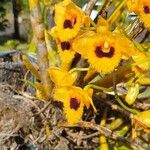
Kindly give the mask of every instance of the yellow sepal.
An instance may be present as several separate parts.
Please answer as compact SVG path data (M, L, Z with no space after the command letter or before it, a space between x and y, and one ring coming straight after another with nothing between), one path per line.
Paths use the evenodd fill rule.
M40 80L40 76L39 73L35 67L30 61L28 57L25 55L23 55L22 58L23 62L26 67L31 73L32 75L36 77L37 80Z
M137 82L136 84L133 83L129 88L127 94L125 98L125 101L130 105L132 105L135 101L139 93L140 86Z
M59 69L61 68L54 67L50 67L48 70L48 72L52 81L54 82L56 86L71 86L75 81L77 77L77 73L76 72L72 73L70 73L66 71Z
M48 88L44 86L40 83L39 82L35 82L34 85L36 89L36 98L40 100L44 99L42 100L48 100L49 99L49 95L47 95Z
M31 10L35 8L37 8L38 4L39 4L39 0L29 0L30 11Z

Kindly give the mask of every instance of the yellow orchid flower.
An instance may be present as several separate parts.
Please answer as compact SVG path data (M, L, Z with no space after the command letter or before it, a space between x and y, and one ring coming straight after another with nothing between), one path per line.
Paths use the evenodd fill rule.
M68 123L72 124L77 123L82 116L84 106L88 107L87 108L87 110L90 106L91 105L96 113L96 109L93 103L92 99L93 89L83 89L79 87L73 86L73 84L75 81L77 77L77 73L75 72L71 73L60 69L61 68L52 67L48 69L49 74L52 80L55 84L54 95L54 99L63 103L64 107L64 112L66 117L68 121Z
M54 34L51 34L58 37L63 41L65 41L74 38L78 33L82 24L83 22L84 24L84 16L85 16L81 9L77 6L70 0L65 0L55 5L55 16L54 18L56 25L52 30L52 31Z
M92 101L92 91L86 91L78 87L74 86L69 86L71 87L59 87L55 89L54 96L54 100L55 98L58 102L59 101L63 102L64 108L64 113L67 119L69 124L74 124L78 122L81 118L83 113L83 109L85 105L88 109L90 105L90 103L95 111L96 111L96 109Z
M115 69L115 67L117 67L121 59L120 45L119 44L116 40L116 37L111 34L110 32L105 35L104 35L97 33L92 32L88 32L79 37L78 39L74 41L73 45L73 49L78 52L84 57L88 59L88 61L93 68L97 71L103 73L109 73Z
M115 67L117 67L120 61L121 57L120 48L117 46L119 46L115 41L113 38L103 37L99 36L101 35L97 35L93 37L89 46L88 59L89 62L93 68L99 72L104 73L109 73L115 69Z
M143 128L145 132L150 133L150 110L145 111L141 112L136 115L133 116L133 124L135 127L135 132L137 128ZM136 137L136 133L133 133L133 138Z
M138 16L139 14L139 16L144 23L144 25L146 28L150 28L150 1L148 0L128 0L127 2L128 10L131 12L135 12Z

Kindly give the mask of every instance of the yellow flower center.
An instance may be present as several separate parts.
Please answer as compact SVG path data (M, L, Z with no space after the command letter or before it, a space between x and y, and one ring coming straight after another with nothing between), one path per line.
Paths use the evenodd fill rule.
M96 47L95 52L96 56L100 58L102 57L106 57L110 58L113 57L115 49L113 48L115 47L109 46L109 45L106 41L103 45L99 46Z
M70 108L76 110L79 108L80 104L80 103L77 98L71 98L70 101Z
M71 46L69 42L67 41L63 41L65 42L61 42L61 48L64 52L64 50L69 50Z
M144 6L144 13L146 14L150 14L150 6Z
M63 24L65 30L67 28L68 28L72 29L73 27L76 23L76 18L71 18L73 19L68 20L70 19L66 19L64 22L64 26Z

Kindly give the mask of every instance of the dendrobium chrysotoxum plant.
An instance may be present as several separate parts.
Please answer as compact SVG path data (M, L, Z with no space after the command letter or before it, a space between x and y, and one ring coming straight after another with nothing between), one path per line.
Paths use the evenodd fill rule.
M50 65L47 71L54 85L51 96L54 101L59 101L63 103L64 113L68 123L72 125L77 123L82 120L84 110L92 108L95 113L99 111L94 104L94 96L103 93L107 95L114 95L114 99L119 103L121 107L132 114L133 114L132 120L135 127L139 126L143 128L145 132L149 132L150 120L150 110L144 111L138 110L132 107L136 102L142 86L150 84L149 72L150 66L150 45L143 39L137 42L136 38L142 30L149 32L150 28L150 0L131 0L113 1L114 8L109 16L105 15L101 12L107 12L110 4L110 2L105 1L101 2L104 3L99 12L97 18L93 20L78 6L72 0L62 0L54 5L54 21L55 25L50 29L45 29L45 30L53 40L53 45L55 43L57 50L50 49ZM36 94L39 99L49 99L45 94L43 94L46 89L39 80L35 84ZM117 85L123 83L124 88L126 88L126 93L124 93L117 91ZM26 65L32 74L33 70L27 62ZM53 60L58 59L59 55L59 61L53 62Z

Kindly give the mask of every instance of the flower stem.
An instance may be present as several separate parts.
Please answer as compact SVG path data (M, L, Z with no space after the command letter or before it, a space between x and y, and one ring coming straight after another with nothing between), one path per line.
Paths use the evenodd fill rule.
M90 19L90 21L93 27L96 28L96 25L92 19Z
M48 67L49 67L48 54L48 53L45 40L44 29L42 14L40 5L40 1L38 0L28 0L30 9L30 14L32 30L33 30L33 35L37 51L37 63L38 63L40 79L43 86L47 88L46 93L49 98L51 97L51 93L53 88L52 82L47 71Z
M109 150L107 139L105 135L103 134L101 134L99 138L99 141L101 146L101 150ZM100 122L100 126L105 126L106 125L107 113L107 107L104 111L104 113L101 121Z
M142 64L147 62L150 61L150 57L146 57L148 58L143 59L132 64L132 66L134 66Z
M85 86L84 89L92 88L98 90L103 91L107 91L107 92L111 90L103 87L101 87L93 84L89 84Z
M79 71L88 71L90 69L88 68L74 68L70 70L69 73L71 73Z
M113 20L113 18L117 15L115 14L119 14L118 13L122 7L123 7L126 2L126 0L123 0L115 10L107 20L110 24L111 20Z
M125 105L119 97L117 93L116 84L116 73L114 70L113 75L113 86L115 95L115 99L120 105L121 106L126 110L134 114L135 114L139 113L139 111L128 107L128 106Z
M115 100L126 110L134 114L138 114L139 112L140 111L130 108L123 103L118 96L119 95L115 95Z

